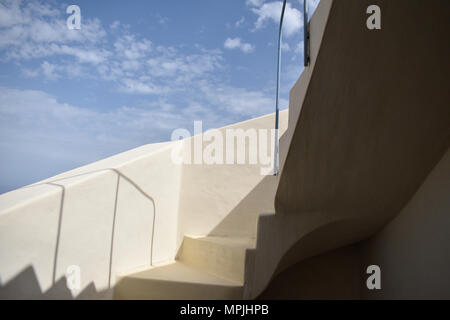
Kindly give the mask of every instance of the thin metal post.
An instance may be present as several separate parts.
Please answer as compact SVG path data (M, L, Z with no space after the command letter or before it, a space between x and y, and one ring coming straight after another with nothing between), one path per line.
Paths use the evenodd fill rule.
M276 176L278 172L278 139L279 117L279 94L280 88L281 54L282 32L282 27L284 15L286 4L286 0L283 1L281 16L280 21L278 39L278 48L277 71L277 77L276 98L276 102L275 125L275 132L274 155L274 176Z
M308 21L308 0L304 0L303 5L304 3L303 10L304 33L304 65L305 67L309 65L310 60L309 43L310 36L309 32Z

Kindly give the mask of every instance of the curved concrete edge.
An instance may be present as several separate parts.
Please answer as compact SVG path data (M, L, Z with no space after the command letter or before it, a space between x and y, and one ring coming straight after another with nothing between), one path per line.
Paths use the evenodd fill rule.
M438 80L426 82L426 90L420 91L420 86L424 83L416 73L413 77L404 76L404 72L411 64L401 61L406 55L403 51L409 38L401 38L402 45L397 44L397 51L382 50L385 40L392 44L400 40L398 36L417 21L417 17L423 14L424 4L408 7L405 0L394 4L383 1L390 9L384 20L391 28L390 32L373 35L371 48L364 47L365 54L358 52L348 60L331 59L334 48L341 48L342 57L348 57L348 52L354 50L352 43L360 44L369 37L366 30L359 27L360 20L350 18L362 15L370 1L354 1L333 2L324 37L326 46L320 48L321 58L308 84L308 94L299 86L291 100L300 99L302 105L290 104L303 110L290 109L290 117L298 116L296 127L289 126L288 132L294 132L284 164L276 197L276 215L268 215L260 218L257 249L249 259L248 282L245 289L245 298L256 298L275 274L296 262L314 255L366 239L374 234L399 212L412 196L449 145L449 126L448 91L434 84L445 82L440 73ZM380 91L388 85L372 88L367 81L362 81L361 90L355 85L360 64L367 63L367 50L381 54L381 61L389 64L383 68L372 63L371 67L406 80L412 79L411 83L392 83L389 87L391 95L388 100L377 101L378 105L363 108L354 101L369 100L374 96L385 97ZM416 55L412 54L407 58L413 61L424 60L427 49L423 44L431 37L437 59L420 66L425 79L432 79L439 67L448 69L449 64L440 62L446 61L441 35L431 32L446 23L443 11L436 20L436 11L426 14L427 28L420 37L422 50ZM331 98L323 94L342 83L342 78L347 78L349 82L347 94L356 100L340 101L342 90L336 90ZM408 86L414 87L417 99L414 105L404 102ZM338 144L337 134L347 130L349 134L340 137L343 144ZM367 151L383 156L370 158L363 154ZM367 77L373 79L382 83L384 77ZM298 81L305 87L306 76ZM302 205L286 207L291 202ZM356 74L347 74L352 67ZM282 143L289 143L288 134ZM395 92L396 88L401 88L400 95ZM340 108L333 108L338 101ZM343 159L338 165L336 159ZM430 97L432 102L427 104Z
M321 253L319 249L314 257L308 258L306 249L317 243L322 243L324 238L332 236L339 239L341 235L336 234L336 230L346 226L339 222L327 225L302 238L290 248L282 258L269 285L258 298L265 299L444 299L450 298L450 278L444 276L450 267L450 245L448 227L450 223L450 160L450 148L429 174L417 191L394 219L368 239ZM381 290L368 290L366 283L368 276L367 267L371 265L378 265L381 271ZM285 270L286 266L291 265L302 253L304 258Z
M248 251L245 272L244 299L252 299L257 297L269 283L276 270L280 260L293 244L316 228L334 222L333 216L322 213L315 213L310 216L306 214L301 216L284 216L267 213L259 216L257 231L257 246L255 250ZM316 63L333 3L333 0L321 0L309 22L310 30L310 65L306 67L290 92L288 127L284 134L280 139L280 173L277 178L278 182L282 175L285 161L291 147L292 138L298 122L301 110ZM274 210L265 212L276 212Z
M366 241L362 242L359 246L361 257L361 274L366 275L366 267L372 264L378 265L382 271L382 290L368 290L363 280L362 287L362 298L367 299L450 299L450 277L446 276L450 267L450 147L441 159L428 175L420 187L413 196L397 215L377 233Z
M259 296L269 284L272 278L292 265L307 258L366 239L368 234L373 234L380 226L375 217L373 223L356 215L332 212L306 212L300 215L266 214L260 216L258 226L258 235L256 248L248 258L246 269L246 284L244 294L244 299L253 299Z

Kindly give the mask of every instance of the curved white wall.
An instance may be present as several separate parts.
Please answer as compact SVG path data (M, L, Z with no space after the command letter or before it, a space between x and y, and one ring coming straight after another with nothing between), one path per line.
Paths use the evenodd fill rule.
M173 260L185 234L194 235L203 235L207 234L255 237L258 214L265 211L273 211L273 201L276 188L276 177L261 175L261 167L271 167L248 163L223 165L189 164L175 164L171 156L176 149L186 153L194 137L185 140L144 146L5 194L0 195L0 298L112 298L112 289L117 274ZM274 113L219 129L223 133L228 129L266 129L269 157L273 154L270 132L274 125ZM68 291L66 284L66 274L68 267L74 265L79 266L81 271L81 290ZM280 136L287 127L287 110L280 113ZM249 144L247 140L245 147L248 156ZM204 143L202 152L209 144ZM224 143L224 154L227 147Z
M112 296L109 290L114 284L115 274L140 266L149 265L151 260L155 263L173 259L176 253L176 242L178 203L181 167L171 161L171 150L178 142L144 146L81 168L60 175L34 185L28 186L0 196L0 298L68 297L80 295L84 298L108 298ZM66 269L72 265L80 266L81 273L81 289L69 293L65 283Z

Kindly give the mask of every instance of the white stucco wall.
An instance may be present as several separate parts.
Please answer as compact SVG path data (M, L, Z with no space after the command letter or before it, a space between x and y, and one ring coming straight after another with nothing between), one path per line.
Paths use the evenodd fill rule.
M363 298L376 299L450 299L450 279L448 275L450 264L450 148L434 168L412 198L394 219L372 238L365 242L362 247L364 266L375 264L380 266L381 272L381 290L368 290L363 287Z
M267 167L271 173L271 165L249 164L214 165L182 164L173 163L173 150L187 152L189 143L195 137L180 141L147 145L65 173L26 187L0 195L0 298L111 298L116 275L136 269L173 260L185 234L194 235L211 234L250 237L255 236L258 215L265 211L273 211L273 201L276 188L276 177L261 175L261 167ZM273 156L270 132L274 125L274 113L218 129L222 132L229 128L239 129L268 129L267 142L269 155ZM66 284L67 268L73 265L79 266L81 273L81 286L79 290L69 291ZM280 116L280 136L287 126L287 111L281 111ZM246 147L248 157L249 144L247 140ZM228 215L233 217L224 223ZM203 148L207 148L208 143L204 143Z
M136 267L156 263L173 259L176 253L176 239L178 212L178 201L181 167L171 161L171 150L177 142L144 146L81 168L60 175L36 184L7 193L0 196L0 296L6 298L38 297L48 291L59 297L65 297L68 293L64 279L68 266L79 265L81 272L81 288L70 293L74 297L87 290L82 297L111 297L110 289L114 284L115 274ZM31 267L35 272L29 272Z
M273 175L273 161L269 164L251 164L249 160L250 143L248 138L245 143L246 161L242 164L237 164L237 141L234 145L235 164L197 164L183 165L182 174L182 180L179 210L180 210L179 229L179 244L181 244L182 236L186 234L196 236L208 235L229 236L236 236L254 238L256 234L257 221L259 214L266 212L274 212L274 195L276 190L277 180ZM236 130L256 130L259 134L259 129L267 130L267 135L263 138L258 137L258 155L265 138L267 143L267 153L270 159L273 160L273 145L270 131L274 126L275 119L274 114L264 116L218 129L225 138L227 129ZM279 136L283 134L287 128L288 116L288 110L280 111L279 124ZM194 150L194 142L187 139L185 147ZM232 147L224 141L223 148L223 154ZM262 173L261 169L268 169L267 175ZM208 147L208 143L203 143L203 150Z

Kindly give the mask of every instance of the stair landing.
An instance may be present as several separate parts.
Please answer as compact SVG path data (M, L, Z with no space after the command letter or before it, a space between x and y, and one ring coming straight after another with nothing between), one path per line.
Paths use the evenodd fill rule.
M167 299L176 300L185 300L198 299L202 300L215 299L242 299L242 285L238 283L204 272L180 262L175 262L162 266L150 268L134 273L119 276L116 283L114 295L114 299L144 299L163 300Z

